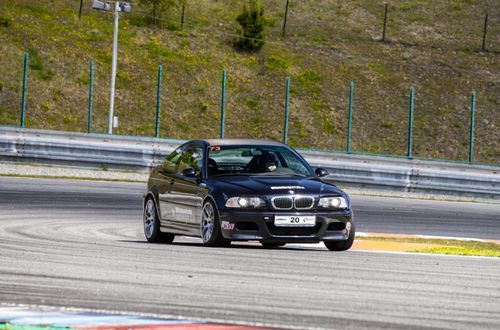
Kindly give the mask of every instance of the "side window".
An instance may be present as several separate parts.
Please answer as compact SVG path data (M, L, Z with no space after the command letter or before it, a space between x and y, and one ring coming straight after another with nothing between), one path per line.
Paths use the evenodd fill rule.
M182 154L182 147L179 147L166 157L162 164L163 169L168 172L171 173L175 173L180 160L180 158Z
M181 174L184 169L191 168L195 168L196 172L200 174L202 169L203 159L203 147L196 145L188 145L186 149L182 153L179 158L179 165L176 171L177 174Z

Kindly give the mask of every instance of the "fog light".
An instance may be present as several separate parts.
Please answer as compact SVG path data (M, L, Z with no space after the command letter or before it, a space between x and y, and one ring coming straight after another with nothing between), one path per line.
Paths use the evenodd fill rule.
M351 222L346 222L345 227L345 231L346 235L348 235L349 236L352 225Z
M351 228L351 223L349 222L347 222L345 228L347 232L349 232Z

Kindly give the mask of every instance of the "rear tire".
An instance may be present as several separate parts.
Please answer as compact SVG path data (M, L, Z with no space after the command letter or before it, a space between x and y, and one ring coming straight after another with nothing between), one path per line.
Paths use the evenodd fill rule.
M354 222L351 221L351 226L348 238L347 240L335 241L324 241L325 246L331 251L345 251L351 248L353 244L355 237L355 227Z
M165 233L160 231L160 223L156 206L154 199L152 197L148 197L144 206L143 219L143 224L145 236L148 242L155 243L172 243L174 239L175 235L170 233Z
M218 211L215 205L211 200L207 200L203 205L202 213L202 217L200 227L200 235L203 241L204 245L214 247L224 247L230 245L231 241L223 238L221 228Z

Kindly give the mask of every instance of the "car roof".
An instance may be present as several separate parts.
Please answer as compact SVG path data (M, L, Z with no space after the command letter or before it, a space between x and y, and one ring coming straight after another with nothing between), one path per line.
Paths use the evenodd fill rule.
M250 145L267 146L283 146L288 147L284 144L279 142L269 140L251 139L207 139L205 140L201 140L207 143L211 146L228 146L247 145L252 146Z

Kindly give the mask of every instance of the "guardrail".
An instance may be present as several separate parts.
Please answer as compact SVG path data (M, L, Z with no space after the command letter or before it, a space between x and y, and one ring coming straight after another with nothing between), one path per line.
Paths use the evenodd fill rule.
M500 200L500 167L494 166L461 164L359 155L349 155L338 153L304 150L299 151L314 167L326 167L330 172L328 179L340 184L371 189L383 189L408 192L418 192ZM0 159L10 161L95 167L129 169L147 169L160 163L163 158L185 140L165 139L97 134L91 134L4 127L0 127Z

